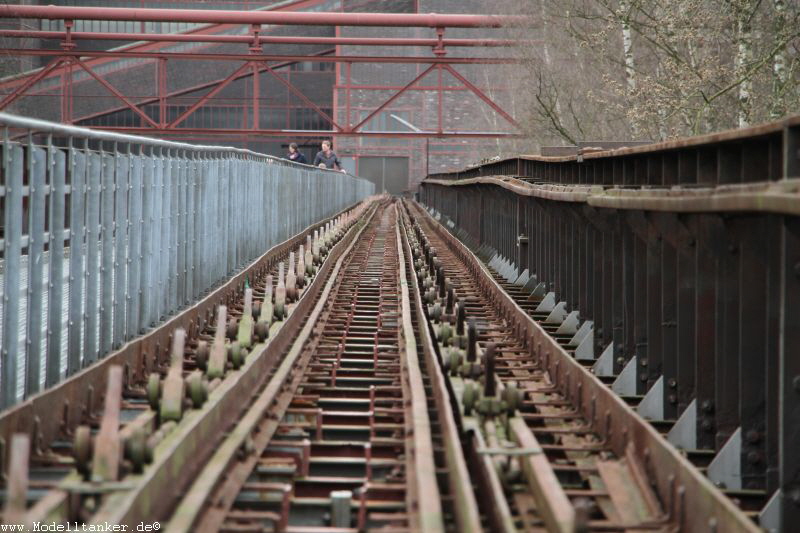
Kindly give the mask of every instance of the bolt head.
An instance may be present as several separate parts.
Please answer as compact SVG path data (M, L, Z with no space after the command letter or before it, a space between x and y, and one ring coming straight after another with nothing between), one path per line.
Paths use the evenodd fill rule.
M754 444L759 442L761 438L761 436L759 432L755 430L748 430L745 435L747 442L752 443Z
M755 451L750 451L747 455L747 459L749 463L753 464L757 464L761 462L761 455L759 452Z

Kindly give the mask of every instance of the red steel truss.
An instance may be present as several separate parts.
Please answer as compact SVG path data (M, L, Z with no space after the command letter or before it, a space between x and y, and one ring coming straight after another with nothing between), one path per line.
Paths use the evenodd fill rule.
M37 84L46 77L58 76L61 81L61 121L71 123L88 117L73 117L72 70L82 70L119 100L123 106L110 112L126 108L140 118L141 126L107 128L148 134L169 135L188 135L209 133L269 136L328 136L445 137L503 137L516 135L515 131L456 131L446 129L443 123L444 91L455 90L471 92L507 121L512 130L518 127L516 120L483 91L455 69L458 64L496 64L514 62L510 57L447 57L448 46L503 47L512 44L506 39L445 39L444 34L447 27L470 28L499 26L510 21L510 17L487 15L408 14L263 11L231 11L2 5L0 9L0 18L64 20L65 31L0 30L1 37L57 39L61 41L61 49L3 48L0 52L12 56L42 56L53 58L41 69L0 85L0 111L22 97L30 95ZM304 95L279 69L293 63L306 61L342 63L348 75L344 85L335 85L346 90L349 111L349 96L352 90L366 90L361 86L352 84L349 74L352 63L399 63L427 65L415 79L399 89L356 124L340 124L328 113ZM331 125L331 130L304 131L260 128L258 90L253 90L250 128L212 130L181 125L235 80L250 77L256 89L262 72L279 81L287 90ZM438 92L437 127L434 131L395 132L363 131L364 125L404 94L413 89ZM436 28L436 38L277 37L261 35L261 24L356 26L403 26ZM180 34L156 34L71 31L75 20L112 20L210 23L212 28L249 24L249 33L245 35L217 35L195 30ZM127 95L124 88L116 87L93 69L93 61L110 61L131 58L152 59L157 69L155 97L144 98ZM166 63L171 60L189 60L231 62L237 65L229 75L200 87L166 93ZM434 56L341 55L339 45L370 46L430 46ZM210 43L239 43L249 45L247 53L214 53L193 51L165 52L153 47L167 42ZM307 45L334 44L336 49L312 54L280 55L263 54L262 46L268 43ZM167 116L167 103L170 98L199 88L211 89L171 121ZM138 40L135 45L108 51L85 51L77 49L77 40ZM446 70L462 85L445 87L442 80ZM435 86L421 86L421 80L435 71L437 80ZM158 116L144 112L143 106L158 102ZM372 85L368 89L385 90L389 88Z

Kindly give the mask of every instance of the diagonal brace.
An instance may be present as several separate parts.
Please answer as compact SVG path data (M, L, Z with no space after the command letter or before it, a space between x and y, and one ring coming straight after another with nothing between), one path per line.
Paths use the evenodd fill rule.
M136 105L106 80L97 74L77 56L72 59L78 65L97 81L118 98L128 107L139 116L148 124L152 127L158 129L158 124L154 121Z
M232 73L210 91L167 126L167 130L174 128L206 103L234 80L239 77L240 74L251 65L251 61L246 61Z
M303 94L299 89L286 79L282 77L276 72L265 62L263 64L267 72L268 72L280 82L291 92L301 99L304 103L310 107L331 124L337 131L343 131L340 125L335 122L333 118L326 113L318 106Z
M10 94L0 102L0 110L4 109L20 97L31 87L47 75L63 62L63 58L57 57L33 76L28 78L26 82L18 87Z

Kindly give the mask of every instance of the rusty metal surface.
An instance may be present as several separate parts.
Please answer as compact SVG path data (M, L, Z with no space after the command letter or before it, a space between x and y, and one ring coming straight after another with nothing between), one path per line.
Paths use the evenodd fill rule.
M449 187L462 187L479 184L497 186L519 195L563 202L584 203L591 206L617 209L662 211L680 213L725 212L759 212L792 215L800 215L800 179L788 179L779 181L697 188L653 189L608 188L598 185L531 184L517 178L506 176L486 176L456 180L426 179L425 184Z
M188 414L185 423L180 425L156 450L154 464L147 468L141 480L136 480L136 489L128 491L121 491L109 497L92 517L94 523L105 523L134 524L144 516L159 517L167 516L178 496L172 487L185 487L194 477L214 448L221 434L239 415L243 407L243 399L260 388L274 368L282 363L279 355L300 329L316 295L323 289L323 282L327 277L334 261L343 253L356 236L356 231L350 231L332 249L328 258L322 265L319 273L277 333L267 344L259 349L257 344L238 374L226 380L214 391L209 399L210 409ZM304 234L294 245L299 247L305 241Z
M220 302L232 306L241 296L243 285L248 280L260 279L288 255L288 251L306 240L305 232L269 251L201 302L150 334L125 346L118 352L51 389L4 413L0 421L4 433L27 432L33 435L32 458L44 466L54 460L69 466L72 462L60 459L49 450L51 443L72 438L77 424L100 420L95 416L103 406L103 397L93 391L105 388L108 370L118 368L128 396L140 389L149 372L162 368L167 360L173 329L186 330L193 339L211 323L212 311ZM206 439L188 440L188 444L199 457L213 442L213 435L230 421L224 410L216 409L217 416L199 416L195 412L190 414L182 432L173 432L163 439L169 432L161 431L163 442L155 456L171 482L162 483L163 489L191 477L192 467L181 469L181 479L162 466L191 463L195 457L180 445L199 428L206 431ZM77 500L71 497L70 493L98 490L82 486L81 476L70 475L63 479L64 490L53 490L36 503L28 517L33 521L44 519L60 521L75 517ZM139 430L149 433L155 430L155 418L144 413L122 428L121 435L126 439ZM142 503L146 508L136 516L146 516L167 504L175 494L168 489L169 498L151 499L158 493L146 494ZM225 395L223 390L233 386L230 379L214 391L219 396L227 397L228 412L236 412L240 403L234 394ZM244 377L235 375L235 380L246 385L259 377L256 371ZM111 507L114 513L124 512L126 506ZM314 225L306 230L329 226L330 220L320 226ZM153 482L151 474L148 479L142 478L139 483ZM275 363L266 357L262 357L268 366ZM126 481L125 489L132 488Z
M284 414L296 388L289 385L301 374L298 369L304 369L311 351L302 349L311 335L317 320L338 276L343 261L349 254L363 230L362 226L346 241L344 249L338 250L333 259L326 264L325 271L318 279L325 280L325 285L316 288L319 293L306 300L307 304L293 314L295 331L278 345L271 345L274 355L282 355L280 365L272 376L264 389L252 403L230 434L218 448L195 480L170 519L168 530L173 532L184 531L215 531L220 528L235 498L277 429L277 422ZM368 221L374 214L374 206L366 217Z
M420 324L416 332L417 338L421 345L426 369L430 377L433 397L442 427L447 466L450 477L450 492L455 496L457 513L455 517L459 531L478 531L482 529L479 511L465 457L462 450L460 432L451 408L451 396L441 366L441 362L434 346L431 331L428 324ZM417 317L424 317L423 303L420 297L420 289L416 276L411 274L409 286L413 301L414 311ZM407 238L403 238L403 245L408 263L413 268L413 256ZM402 216L405 225L406 217Z
M528 342L534 358L549 375L553 386L561 395L575 405L617 457L632 457L641 462L643 476L651 481L663 506L667 523L683 531L706 531L710 528L716 528L720 531L759 531L758 527L653 428L598 379L566 352L550 334L501 288L478 258L445 229L433 220L427 212L418 208L416 214L427 221L438 235L464 264L498 308L501 316Z
M800 116L796 115L779 121L752 127L616 150L590 152L561 157L522 156L489 162L464 169L430 175L431 179L455 180L486 176L514 176L561 184L584 184L630 186L642 185L655 186L689 185L698 186L768 181L800 177L800 154L797 149L800 135Z
M169 522L168 531L211 531L256 527L265 521L282 531L347 531L353 523L358 530L386 527L407 528L412 531L443 531L441 497L438 489L426 400L419 366L408 359L416 354L416 338L406 305L401 305L402 267L394 207L386 202L365 220L356 242L352 242L336 263L314 308L302 314L306 325L287 350L280 368L199 476ZM264 471L272 465L288 468L287 475L273 474L267 482ZM363 457L365 473L354 473L344 460L359 463ZM343 511L334 504L340 492L346 503ZM333 506L326 519L318 509ZM366 413L356 407L368 401ZM280 496L280 504L257 503L273 501Z

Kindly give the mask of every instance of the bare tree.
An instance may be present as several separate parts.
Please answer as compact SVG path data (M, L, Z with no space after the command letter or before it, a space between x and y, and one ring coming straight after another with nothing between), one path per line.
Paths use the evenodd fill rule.
M563 0L559 2L509 0L510 12L529 14L528 34L545 40L540 47L520 47L519 54L525 75L517 92L526 104L527 116L524 123L529 136L542 140L561 139L569 143L601 136L618 139L637 138L660 139L702 133L775 119L800 108L800 2L794 0Z

